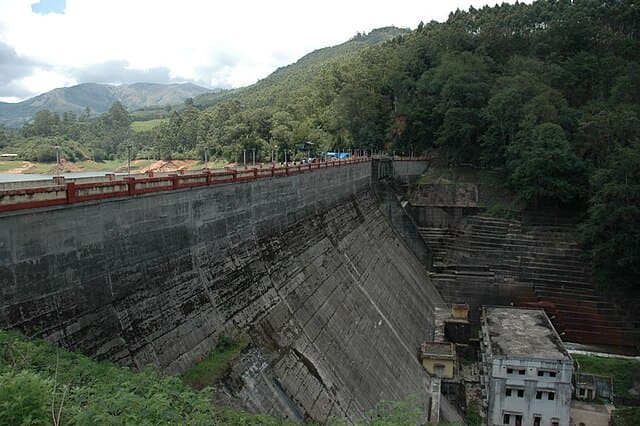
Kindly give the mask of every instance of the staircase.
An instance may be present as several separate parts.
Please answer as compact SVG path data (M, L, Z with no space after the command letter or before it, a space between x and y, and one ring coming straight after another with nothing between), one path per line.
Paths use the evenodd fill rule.
M548 220L543 216L538 216L525 222L495 218L482 214L464 218L457 228L421 228L419 233L434 252L434 272L430 276L445 300L453 303L467 301L470 305L491 304L509 304L544 308L564 340L578 343L601 345L634 346L633 331L627 327L613 304L604 300L596 291L592 279L590 266L582 258L582 253L571 236L574 226L569 220L555 217Z

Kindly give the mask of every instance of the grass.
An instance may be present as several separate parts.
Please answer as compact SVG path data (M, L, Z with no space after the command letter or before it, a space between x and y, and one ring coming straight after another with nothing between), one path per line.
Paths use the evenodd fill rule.
M183 373L182 377L182 381L186 384L196 389L202 389L213 384L218 380L222 378L229 369L232 363L247 346L248 342L244 338L233 339L226 336L222 336L216 348L212 351L202 360Z
M223 159L213 159L215 160L210 160L208 163L208 168L212 170L217 169L222 169L230 164L229 162ZM205 167L205 162L203 161L199 161L195 163L188 169L193 170L200 170Z
M13 169L19 168L23 165L22 161L15 160L17 161L0 161L0 172L6 172Z
M85 171L127 171L127 160L110 160L101 162L97 162L90 160L86 160L84 161L76 162L75 165ZM155 160L131 160L131 170L137 170L143 168L155 162Z
M159 125L170 120L167 118L163 118L161 119L155 119L143 121L136 121L132 122L130 126L131 130L137 133L141 132L150 131Z
M614 394L618 396L630 396L629 391L633 386L635 382L640 382L640 361L606 358L575 354L571 356L579 363L579 371L592 374L611 377L613 381Z

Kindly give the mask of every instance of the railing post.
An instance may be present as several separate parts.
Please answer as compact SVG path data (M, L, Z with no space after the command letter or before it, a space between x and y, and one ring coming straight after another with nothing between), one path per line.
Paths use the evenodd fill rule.
M75 182L68 182L66 186L67 203L70 204L75 202L76 200L76 186Z
M136 185L135 178L133 177L125 177L124 179L127 184L127 190L129 195L135 195L136 193Z

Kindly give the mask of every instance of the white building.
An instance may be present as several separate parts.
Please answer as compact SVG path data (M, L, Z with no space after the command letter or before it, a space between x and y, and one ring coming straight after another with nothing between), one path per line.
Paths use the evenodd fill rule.
M572 389L573 360L566 350L560 338L543 310L506 307L487 307L483 307L481 352L483 364L483 379L488 425L535 426L569 426Z

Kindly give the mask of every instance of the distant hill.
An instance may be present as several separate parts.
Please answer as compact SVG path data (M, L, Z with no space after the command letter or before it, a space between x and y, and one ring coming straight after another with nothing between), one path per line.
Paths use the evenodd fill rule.
M205 93L212 90L189 83L181 84L166 84L140 83L120 85L112 85L92 83L86 83L71 87L58 88L18 103L8 103L0 102L0 123L8 127L19 127L39 110L46 109L50 111L60 113L69 112L82 113L87 107L96 115L107 111L115 101L119 101L129 110L155 106L172 105L182 103L185 99Z
M199 95L193 100L198 107L208 107L213 106L224 100L237 99L246 105L257 106L262 100L277 97L274 92L289 92L291 96L296 93L300 87L317 77L319 68L325 64L342 58L346 58L366 48L379 45L400 35L411 33L410 29L390 26L372 30L369 34L359 33L346 42L335 46L318 49L304 56L294 63L284 67L279 68L267 77L253 85L240 88Z

